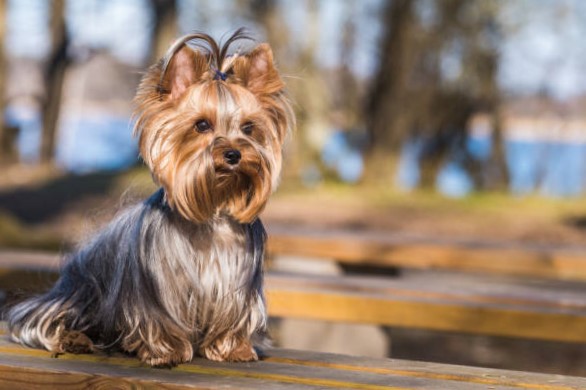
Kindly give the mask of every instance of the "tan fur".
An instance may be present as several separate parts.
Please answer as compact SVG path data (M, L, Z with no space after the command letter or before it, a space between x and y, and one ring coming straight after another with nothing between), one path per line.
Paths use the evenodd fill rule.
M169 56L148 70L136 95L137 115L135 133L139 138L140 152L156 180L164 188L169 206L187 220L200 223L226 215L242 223L249 223L255 220L263 209L271 193L276 189L282 164L282 147L287 135L294 126L294 114L285 92L285 86L274 64L272 51L267 44L261 44L247 54L236 54L228 58L209 36L195 34L196 39L207 41L210 50L193 49L180 42L172 47ZM199 353L211 360L225 361L249 361L258 359L250 338L251 331L266 320L255 315L264 311L264 302L250 302L252 306L260 305L251 319L238 313L244 309L236 305L228 305L234 312L219 317L211 305L210 310L199 308L198 313L192 313L189 307L178 306L175 310L177 323L211 323L216 325L206 330L207 336L199 344ZM160 353L152 350L144 352L145 345L138 346L131 342L126 345L127 350L138 350L139 355L165 355L167 349L184 351L185 355L172 357L173 361L182 361L191 351L186 346L164 345ZM242 154L237 168L225 162L226 151L235 149ZM231 248L236 237L230 230L216 236ZM213 127L212 131L201 133L196 130L196 122L206 119ZM240 317L247 319L241 324L229 324L222 320ZM248 123L254 124L251 134L244 134L241 127ZM223 254L218 254L219 259L235 252L230 248ZM217 71L223 72L228 78L224 81L217 77ZM164 340L181 339L170 334L165 336ZM157 344L155 335L148 344ZM231 290L225 286L207 287Z
M255 350L266 333L267 317L262 285L262 267L266 234L258 215L277 186L282 163L282 147L286 136L294 125L294 117L269 46L261 43L248 54L227 55L229 43L246 38L239 30L221 47L206 34L193 34L179 39L160 62L149 69L143 78L136 96L137 107L135 133L139 139L139 149L155 180L163 187L143 203L127 209L77 252L72 254L63 269L62 276L51 291L23 302L12 308L7 317L11 339L28 346L44 348L57 354L65 352L81 353L116 348L134 354L151 366L172 366L191 360L195 352L209 359L219 361L251 361L259 359ZM198 42L198 50L185 45L191 38ZM235 151L240 156L235 162L228 156ZM203 121L210 125L202 129L195 125Z
M263 209L271 193L276 189L282 162L281 149L286 135L294 125L294 116L284 90L285 86L274 65L272 51L268 45L262 43L248 54L232 56L222 70L231 74L226 81L215 80L211 56L185 46L181 47L169 62L167 69L163 69L164 61L150 68L140 85L136 98L137 118L135 133L139 138L140 154L152 170L155 180L164 187L170 206L191 221L202 222L223 212L244 223L253 221ZM224 162L223 152L231 148L239 150L243 158L236 169ZM212 133L200 134L194 129L195 123L204 118L214 125ZM247 122L254 123L254 132L249 136L242 133L241 126ZM217 64L219 70L223 64Z

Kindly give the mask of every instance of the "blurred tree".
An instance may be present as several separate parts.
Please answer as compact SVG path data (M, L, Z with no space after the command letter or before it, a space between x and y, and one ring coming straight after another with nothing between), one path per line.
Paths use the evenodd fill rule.
M343 24L340 55L340 67L336 73L336 82L334 87L333 100L333 109L336 117L334 118L337 126L346 130L356 129L359 124L360 108L360 85L351 68L351 63L356 54L357 33L356 24L357 22L355 17L357 4L355 1L349 1L342 4Z
M317 55L320 20L320 6L318 1L307 1L306 16L306 40L302 45L299 53L291 65L300 72L298 79L290 80L289 86L293 95L301 99L297 108L298 131L294 140L297 149L295 155L300 161L297 166L301 169L300 173L314 165L320 163L319 150L330 126L330 97L324 78L324 74L320 69L317 62Z
M149 64L153 64L164 55L168 47L176 37L178 32L177 21L177 4L176 0L150 0L151 6L153 10L154 20L154 25L152 35L150 59Z
M425 35L423 49L428 54L434 56L432 73L438 75L429 86L428 95L431 99L422 116L423 123L418 126L423 132L422 137L427 141L421 157L421 186L434 188L438 171L448 160L453 159L463 162L477 189L501 188L507 185L507 172L503 148L502 128L500 118L500 90L497 84L497 76L499 60L499 50L498 43L502 40L498 19L501 3L495 0L479 2L471 2L463 0L436 0L436 23ZM470 122L473 115L483 113L490 117L492 130L492 145L491 158L487 161L481 161L472 156L467 147ZM445 63L447 57L451 62L450 69Z
M422 187L434 188L439 169L450 160L463 161L478 188L507 183L499 113L500 93L497 83L499 30L497 20L500 3L496 0L473 2L462 0L437 0L425 3L427 15L423 15L420 0L388 0L383 15L383 25L387 26L381 41L379 68L372 82L365 114L370 137L370 146L365 179L370 182L388 182L395 169L393 162L404 144L410 140L418 140L424 145L420 155L420 183ZM478 112L489 113L493 123L493 146L489 173L484 163L474 158L467 150L468 128L471 118Z
M475 68L475 72L478 76L479 96L484 109L490 116L492 132L491 137L492 148L488 162L485 167L486 173L480 170L480 174L471 171L471 175L475 180L478 189L504 190L508 188L509 178L505 152L505 141L503 131L502 112L502 94L497 80L500 61L500 51L499 43L504 40L504 29L500 20L500 15L505 5L497 0L483 1L479 6L475 32L472 36L477 43L472 48L470 65Z
M41 161L45 163L52 161L54 157L57 127L62 97L62 93L66 70L69 64L69 59L67 54L67 50L69 41L66 28L65 15L65 0L52 0L50 15L50 29L52 49L45 72L45 85L46 95L42 106L43 126L41 141L41 149L40 153Z
M264 29L267 41L272 45L275 51L281 51L286 47L289 42L288 30L283 19L282 11L283 11L276 0L237 0L237 3L244 14Z
M409 127L410 113L406 109L412 106L408 95L407 82L410 71L413 67L415 58L415 47L414 40L415 18L414 11L415 1L409 0L387 0L382 15L382 24L385 28L380 45L378 69L373 77L365 109L365 120L369 134L369 149L367 159L367 167L364 180L371 183L389 184L395 170L395 159L406 137L412 131Z
M273 48L280 69L284 75L294 72L296 77L289 77L285 76L291 95L304 98L302 104L295 105L297 117L297 132L288 145L290 151L284 175L300 178L307 166L319 163L319 156L316 146L316 138L323 134L327 126L329 109L329 98L322 74L316 61L320 22L320 2L313 0L305 2L306 11L305 32L299 51L293 48L284 14L288 10L281 6L278 0L238 0L239 5L250 19L264 29L266 38Z
M5 163L12 162L15 157L14 142L13 138L14 130L8 127L5 118L5 109L7 104L6 97L6 87L7 59L4 44L6 35L7 1L0 1L0 163Z

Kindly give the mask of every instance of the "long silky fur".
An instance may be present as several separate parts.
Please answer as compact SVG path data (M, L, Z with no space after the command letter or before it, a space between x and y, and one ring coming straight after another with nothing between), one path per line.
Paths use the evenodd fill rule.
M137 107L134 135L138 137L141 155L153 174L153 178L165 189L170 205L185 217L194 221L205 221L219 208L225 207L234 210L234 202L238 209L237 219L243 222L250 222L262 211L270 194L277 188L282 162L282 146L287 136L295 126L295 117L282 80L272 64L272 51L270 55L271 65L268 72L250 81L251 58L257 51L246 54L236 54L228 58L227 53L230 45L240 40L250 39L239 29L221 48L208 35L200 33L188 35L176 41L161 61L151 67L142 80L135 99ZM265 135L265 142L249 148L251 158L262 160L255 170L263 181L262 186L250 186L245 203L233 199L222 204L223 196L210 189L194 192L191 183L197 182L200 189L213 187L210 166L213 162L213 154L221 151L213 149L216 142L195 152L187 146L193 125L189 116L178 118L178 107L189 102L189 96L174 96L171 85L174 61L179 52L188 49L185 42L193 42L201 51L189 50L198 87L197 93L204 92L200 99L205 101L218 100L228 104L236 98L247 99L252 95L264 113L265 120L259 124ZM216 67L230 74L226 83L215 81L213 71ZM269 46L263 44L256 47L265 53ZM179 124L188 131L182 132L178 131ZM245 137L237 142L250 143ZM249 95L243 94L241 90L247 90Z
M94 340L97 348L120 348L129 352L141 353L140 348L149 347L153 356L163 356L176 349L193 356L192 346L201 351L212 348L216 340L225 338L262 339L265 332L266 319L262 285L262 262L266 234L260 221L245 225L239 224L230 218L217 218L206 224L194 224L182 219L169 209L164 200L164 192L160 190L148 200L127 210L89 243L69 259L57 284L48 293L18 304L8 312L8 326L13 340L25 345L59 352L59 332L63 329L81 331Z
M129 208L112 221L106 228L67 259L60 279L48 293L20 303L9 311L7 318L12 339L27 346L43 348L57 353L67 351L66 335L76 331L86 335L96 349L119 349L132 353L151 365L173 365L189 361L196 352L211 360L249 361L258 358L252 346L263 339L266 327L266 313L262 287L262 265L266 235L258 216L278 184L284 138L294 126L295 119L281 79L273 64L272 50L263 43L249 53L227 55L230 44L247 37L239 29L222 47L206 34L194 34L178 39L163 59L146 73L136 95L137 113L134 133L138 137L141 156L162 188L142 204ZM194 131L194 123L204 114L216 119L214 133L202 134ZM224 152L234 148L240 151L241 159L237 166L226 163ZM253 132L243 132L242 123L253 123ZM184 45L193 40L202 53ZM225 72L219 79L216 71Z

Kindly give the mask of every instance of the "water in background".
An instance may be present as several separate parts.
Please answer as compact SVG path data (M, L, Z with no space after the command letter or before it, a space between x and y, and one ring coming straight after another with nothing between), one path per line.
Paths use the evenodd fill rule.
M522 195L536 192L548 196L577 196L586 192L586 142L564 142L516 140L507 140L506 145L506 156L510 179L510 190L513 194ZM130 118L109 116L87 116L64 118L60 125L57 147L56 160L60 167L72 173L79 174L102 170L123 170L138 162L137 142L132 137ZM362 152L363 145L343 132L334 132L325 144L321 154L324 165L336 173L342 181L352 183L358 182L363 174L364 164ZM26 110L10 108L6 111L9 124L21 126L17 142L21 160L30 163L38 161L41 127L40 114ZM458 197L467 195L474 189L472 182L461 162L451 160L439 172L436 183L438 190L447 196ZM405 190L415 188L419 181L418 159L423 146L421 142L411 142L402 149L396 183ZM467 147L477 159L488 159L491 147L489 137L474 136L469 139ZM319 172L312 170L312 184L319 180Z
M5 112L5 121L8 126L15 127L19 129L16 145L21 162L26 163L38 163L40 155L41 137L42 119L40 113L35 110L17 106L8 106Z
M62 121L56 149L56 161L60 166L73 173L86 173L98 170L121 170L138 163L138 153L136 143L132 136L132 128L129 118L125 117L97 116L70 117Z
M106 115L68 116L61 119L57 137L56 154L55 160L58 166L70 173L81 174L97 171L110 170L122 170L138 163L138 151L136 143L132 136L132 126L129 118ZM19 127L17 146L21 162L26 163L35 163L39 161L42 122L40 112L22 107L9 107L6 112L7 116L7 122L11 125Z
M577 196L586 192L586 142L559 142L535 140L524 140L508 139L505 144L506 159L510 178L510 191L516 195L535 193L558 197ZM327 141L322 153L322 158L327 167L335 171L342 180L349 182L359 181L364 168L363 159L359 149L349 142L345 132L336 132ZM444 165L438 175L436 182L438 190L447 196L458 197L467 195L474 189L471 179L460 161L454 160ZM405 145L402 151L397 176L397 185L405 189L413 189L418 185L420 177L418 160L423 146L422 142L412 142ZM488 159L491 149L491 139L487 136L474 136L469 139L467 146L472 155L481 160Z

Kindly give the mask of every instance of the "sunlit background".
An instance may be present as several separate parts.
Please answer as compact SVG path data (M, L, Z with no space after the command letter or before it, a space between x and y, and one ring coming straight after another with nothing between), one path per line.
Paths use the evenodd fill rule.
M110 218L129 198L144 197L156 188L140 159L132 132L132 99L143 70L158 59L177 36L195 31L205 31L220 40L243 25L260 42L269 41L295 106L299 126L287 142L282 184L262 216L268 226L347 231L434 240L583 246L586 239L586 2L581 0L69 0L0 0L0 102L0 231L0 247L51 250L64 250ZM483 341L475 345L485 364L495 366L495 344L489 354ZM541 347L514 344L528 356ZM574 372L585 373L577 361L572 361Z
M586 139L583 116L586 54L581 40L586 33L586 4L580 1L409 1L406 5L380 0L354 1L203 1L91 0L79 1L11 0L5 6L5 121L16 134L3 134L3 150L13 152L12 160L31 165L49 159L66 171L77 173L126 168L138 162L135 144L130 134L131 97L142 69L159 56L175 36L200 29L220 38L240 26L247 26L258 40L273 43L281 70L286 74L299 114L300 124L290 173L309 186L330 178L350 183L377 181L407 189L430 185L446 195L457 197L488 188L504 187L514 194L539 193L550 196L577 196L585 191ZM54 125L43 122L49 89L63 88ZM43 129L55 125L49 149L42 150ZM61 86L55 86L43 77L52 72L65 72ZM405 22L393 29L392 18L405 18Z

